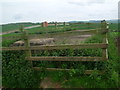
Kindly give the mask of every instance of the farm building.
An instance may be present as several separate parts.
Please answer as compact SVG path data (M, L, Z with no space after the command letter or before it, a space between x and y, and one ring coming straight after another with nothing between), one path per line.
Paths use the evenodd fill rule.
M48 23L46 21L42 23L42 27L48 27Z

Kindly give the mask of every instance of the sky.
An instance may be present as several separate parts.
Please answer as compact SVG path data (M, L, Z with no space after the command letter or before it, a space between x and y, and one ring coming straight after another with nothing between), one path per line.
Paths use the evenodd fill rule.
M113 19L117 19L118 17L118 4L119 0L1 0L0 3L0 24L14 23L17 22L38 22L49 21L47 22L56 21L74 21L99 20L107 19L108 20Z

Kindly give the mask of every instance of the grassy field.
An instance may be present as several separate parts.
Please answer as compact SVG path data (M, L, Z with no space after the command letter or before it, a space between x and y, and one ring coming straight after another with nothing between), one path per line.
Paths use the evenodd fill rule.
M82 33L74 32L63 33L67 31L82 30L89 29L93 29L96 27L88 27L87 24L82 24L78 25L77 26L75 25L67 26L63 27L64 26L58 26L56 29L55 26L50 26L46 28L42 27L39 27L30 29L26 29L26 30L29 34L29 37L35 38L33 37L43 38L47 38L45 37L49 38L53 37L54 38L60 39L60 43L57 42L56 44L59 43L57 44L68 42L69 44L69 41L67 41L69 38L66 40L65 38L70 37L72 34L72 36L75 35L79 35ZM11 42L11 44L15 41L20 40L21 36L20 38L21 34L19 33L9 33L11 34L2 35L2 39L3 37L2 41L3 45L9 46L3 43L9 42L9 45ZM101 25L95 24L93 24L93 26L97 26L97 27ZM84 34L83 32L82 34ZM61 38L62 36L63 38ZM77 43L77 40L76 41Z
M6 32L16 30L18 30L22 24L25 28L26 27L34 25L40 25L37 23L31 23L27 22L29 23L12 23L10 24L0 25L0 28L2 26L2 32Z
M13 88L36 88L40 87L40 82L46 77L51 78L52 82L56 83L59 82L61 87L68 88L114 88L118 88L120 85L118 73L119 69L120 71L119 62L120 58L118 54L116 45L115 44L115 39L118 35L118 32L110 32L106 35L108 35L109 45L108 50L109 60L105 62L49 62L45 61L39 62L34 62L33 66L38 66L42 68L42 70L37 72L37 71L32 70L30 66L30 62L26 61L25 58L25 52L23 51L3 51L2 54L2 69L3 73L2 82L4 87ZM92 24L93 26L95 25L96 27L89 27L86 25L81 25L73 25L67 26L63 28L60 27L56 28L52 26L47 28L41 28L43 27L31 29L26 30L29 32L29 37L37 37L42 38L49 37L62 39L61 43L63 44L68 43L68 41L63 41L66 39L71 36L76 36L85 33L77 33L79 32L74 33L70 33L69 31L81 30L92 29L96 28L100 26L100 24ZM35 51L34 56L101 56L101 49L80 49L76 50L70 49L66 50L43 51ZM14 42L15 41L20 39L20 34L18 33L13 33L11 34L3 35L3 46L8 46ZM97 34L96 34L82 42L83 43L101 43L102 39L101 35ZM72 69L68 72L61 72L63 71L55 72L49 72L44 69L47 67L55 67L64 68L68 68ZM99 75L97 71L93 73L90 75L85 75L83 74L86 69L102 70L106 70L106 74ZM117 30L117 24L110 24L110 31L115 30ZM55 43L60 44L59 41ZM32 35L36 33L36 36ZM61 38L65 36L65 39ZM65 33L63 32L67 32L68 33ZM19 37L17 38L14 37Z
M72 24L74 25L66 26L64 27L63 25L59 26L57 26L57 28L54 26L50 26L46 28L41 27L39 28L40 27L29 29L28 28L28 33L37 34L42 34L51 33L62 32L76 30L80 30L78 29L82 30L89 29L94 29L100 26L98 25L100 24L93 24L89 25L89 28L87 24L82 24L78 25L80 24L76 25Z

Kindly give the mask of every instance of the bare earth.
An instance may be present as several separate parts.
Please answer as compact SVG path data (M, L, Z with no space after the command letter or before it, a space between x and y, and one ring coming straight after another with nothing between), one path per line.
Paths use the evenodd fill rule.
M45 79L41 81L43 82L40 83L40 89L41 87L44 88L62 88L60 84L61 83L56 82L58 83L52 82L52 80L51 79L46 77L47 78L43 78Z
M67 44L80 44L80 43L85 41L85 39L86 39L92 36L93 35L88 34L86 35L76 35L69 37L65 37L59 38L61 37L47 38L41 38L31 39L29 40L30 44L30 46L34 46L47 45L54 45ZM21 41L17 41L10 46L24 46L24 42L20 40Z
M47 45L48 44L49 45L54 42L54 38L43 38L39 39L30 39L29 43L30 41L30 46L34 46ZM21 41L17 41L10 46L24 46L24 41L20 40Z

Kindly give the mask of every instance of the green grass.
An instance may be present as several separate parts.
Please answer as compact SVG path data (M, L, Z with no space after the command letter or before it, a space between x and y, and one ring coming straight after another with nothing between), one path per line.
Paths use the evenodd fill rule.
M102 49L98 49L98 48L96 49L72 49L56 50L51 50L53 51L49 50L44 50L46 51L42 50L40 51L36 50L32 51L33 54L31 55L36 56L64 56L62 57L66 56L73 57L79 56L83 57L81 56L88 57L97 57L95 56L100 57L102 56ZM86 66L85 68L88 69L92 69L94 68L93 65L94 67L96 63L97 65L97 63L93 62L94 63L88 62L83 63L79 62L75 63L77 62L50 62L44 61L42 62L35 62L35 66L46 67L46 65L48 69L49 67L49 66L53 68L55 67L62 68L62 65L65 65L66 67L73 68L80 67L78 66L82 64ZM98 34L99 35L95 35L85 41L84 43L101 43L102 41L102 35ZM100 63L98 63L98 65L98 66L102 64ZM61 65L58 64L60 63ZM36 64L37 63L39 64ZM50 63L52 64L49 64ZM45 65L42 65L43 64Z
M6 32L10 31L17 30L20 28L20 25L24 25L22 26L26 27L34 25L40 25L37 23L13 23L9 24L1 25L2 27L2 32Z
M120 85L120 83L119 78L120 80L119 74L120 66L119 68L120 56L118 54L117 49L115 45L115 38L116 38L118 34L114 32L111 32L109 33L108 34L109 45L108 50L109 60L107 62L103 62L101 65L98 63L96 63L95 67L94 64L90 65L86 65L88 66L92 66L94 68L92 69L98 70L98 67L106 67L102 70L106 70L106 73L102 75L100 75L96 72L92 73L94 74L88 75L84 75L81 73L80 72L85 69L86 69L84 64L80 64L80 67L84 67L79 69L79 71L78 73L75 69L71 69L71 71L69 72L51 72L51 74L48 74L48 77L52 78L54 81L55 82L60 82L64 88L118 88ZM97 36L94 36L90 39L89 39L91 43L92 39L94 43L96 38L97 41L98 40L100 39L96 37L100 37L96 35ZM77 66L77 64L75 63L73 64L67 64L70 65L73 67L73 65ZM64 65L63 63L62 65ZM88 43L88 40L87 41ZM104 66L101 66L102 65Z
M64 26L58 26L56 29L55 26L50 26L45 28L41 27L34 28L30 29L27 29L29 33L36 34L40 34L53 33L62 32L76 30L81 30L90 29L94 29L99 27L99 24L92 24L91 27L88 28L86 24L81 24L79 25L75 26L77 25L73 25L62 27ZM97 27L94 27L95 26Z
M62 87L69 88L114 88L118 88L120 85L118 74L120 69L119 64L120 60L120 56L118 54L117 49L115 43L115 39L118 35L118 33L116 32L109 32L108 35L109 45L108 50L109 60L105 62L96 62L98 63L92 62L79 62L81 63L75 62L34 62L34 66L37 66L42 67L43 70L41 72L35 72L31 69L30 64L30 62L26 61L25 58L25 52L21 51L22 52L16 51L11 51L3 52L3 58L2 56L3 62L3 78L2 76L3 82L3 86L11 88L25 88L30 87L28 88L38 87L41 80L45 77L49 77L55 82L60 82L62 86ZM37 55L42 56L87 56L100 56L101 50L99 49L95 50L87 49L83 49L75 50L69 49L67 50L62 50L56 51L58 50L50 51L41 51L37 53ZM60 71L58 72L49 72L44 70L47 67L53 67L66 68L70 68L72 69L68 72L64 72ZM102 39L101 35L96 35L86 40L85 43L101 43ZM90 75L85 75L83 74L85 69L91 69L98 70L98 69L102 70L106 70L106 73L102 75L100 75L96 72L94 72ZM52 31L47 30L45 31L41 28L42 29L38 28L38 33L40 29L42 33L48 33L52 32L54 33L58 32L52 27L48 27L48 28L52 28ZM12 41L4 42L6 43L2 45L4 46L9 46L9 44L13 42L14 39L11 38ZM10 38L10 37L15 35L16 37L16 34L9 34L4 36L4 39ZM117 29L117 25L115 24L116 25L111 25L110 28L112 30ZM34 31L35 29L33 31L29 31L34 33L37 31ZM61 32L63 32L61 28ZM76 27L75 25L74 28Z
M19 34L13 33L8 34L2 35L2 46L4 47L8 47L16 41L19 40L21 40L21 34L17 33Z
M41 27L40 28L36 27L38 28L28 29L30 32L31 33L41 33L39 34L44 33L51 33L59 31L62 32L60 31L74 30L79 29L77 30L81 29L80 30L84 29L82 30L87 29L93 29L101 27L100 26L100 24L98 23L94 24L96 23L92 24L89 25L89 26L86 24L78 24L80 25L73 24L69 25L71 26L66 26L66 28L60 29L56 29L55 26L50 26L46 29ZM40 25L37 23L13 23L11 24L1 25L2 27L2 32L5 32L14 30L19 29L19 26L22 25L25 27L35 25ZM118 24L111 24L109 25L111 30L118 30ZM64 26L57 26L59 28Z
M118 24L110 24L109 26L110 30L113 30L118 31Z
M60 27L62 26L58 26L56 29L55 26L50 26L46 28L42 27L39 27L25 30L30 34L28 35L33 36L31 35L35 34L39 36L40 34L40 37L44 36L48 34L48 37L50 35L51 37L52 34L56 34L54 35L58 34L59 35L61 33L63 33L67 31L72 31L80 29L80 30L89 29L93 29L93 27L89 28L88 28L86 24L82 24L78 25L77 26L75 25L68 26L62 27L64 26ZM6 42L10 42L11 41L12 42L13 39L13 42L21 39L20 38L19 36L21 35L18 33L11 33L9 34L1 35L3 42L2 40L3 46L6 45L4 46L9 46L4 44ZM15 27L20 25L18 24L20 23L16 24L12 24L8 25L10 24L3 26L6 28L5 31L8 29L10 28L8 27L13 28L13 25ZM26 23L28 24L24 23L21 23L20 26L22 24L26 25L30 25L33 23ZM91 26L94 25L92 26L97 26L98 28L99 24L91 24ZM10 44L12 43L10 43L8 43Z

